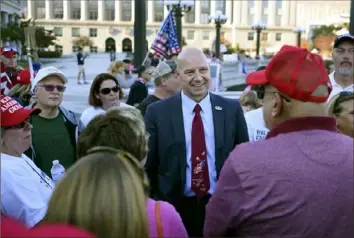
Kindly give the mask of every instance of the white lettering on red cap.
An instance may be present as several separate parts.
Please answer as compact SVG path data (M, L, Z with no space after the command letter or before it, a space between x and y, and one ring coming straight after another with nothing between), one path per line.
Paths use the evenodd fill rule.
M11 113L13 113L18 110L22 108L23 108L18 102L10 97L6 96L1 99L1 110L2 112L9 111Z

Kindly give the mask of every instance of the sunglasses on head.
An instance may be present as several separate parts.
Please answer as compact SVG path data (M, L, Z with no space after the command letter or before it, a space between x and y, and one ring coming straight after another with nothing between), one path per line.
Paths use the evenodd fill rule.
M140 164L138 160L129 153L122 150L121 150L106 146L97 146L92 148L87 151L87 154L100 153L110 153L114 154L117 158L123 159L129 162L129 164L133 166L134 169L139 175L142 179L145 187L148 187L148 182L145 173L144 169L144 165Z
M13 51L17 52L17 49L13 47L4 47L2 51L4 52L8 52Z
M104 88L100 89L100 93L104 95L107 95L111 93L112 90L115 94L116 93L118 92L120 88L119 86L114 86L116 87L108 88Z
M58 92L64 92L66 88L65 86L59 85L52 85L48 84L46 85L38 85L38 87L43 87L46 91L51 92L53 92L56 88Z

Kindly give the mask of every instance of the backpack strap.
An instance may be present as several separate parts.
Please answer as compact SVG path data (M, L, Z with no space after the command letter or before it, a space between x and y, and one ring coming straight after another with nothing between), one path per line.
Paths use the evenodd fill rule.
M160 207L160 202L158 201L156 201L155 206L155 213L157 226L157 230L158 238L163 238L163 234L161 218Z

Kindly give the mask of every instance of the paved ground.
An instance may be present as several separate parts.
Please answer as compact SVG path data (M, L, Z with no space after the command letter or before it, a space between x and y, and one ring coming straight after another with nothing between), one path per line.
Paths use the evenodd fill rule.
M62 70L67 77L69 81L67 85L66 84L67 88L64 94L64 100L62 104L65 107L76 112L80 113L88 107L88 96L91 83L97 74L101 73L106 72L110 62L108 55L93 55L86 58L85 63L86 78L90 83L86 85L77 85L77 73L78 68L75 57L69 58L65 58L59 59L54 63L52 65Z

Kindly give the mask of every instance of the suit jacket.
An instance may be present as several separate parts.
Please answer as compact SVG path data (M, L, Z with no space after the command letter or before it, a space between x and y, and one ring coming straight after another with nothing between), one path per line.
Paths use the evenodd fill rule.
M148 108L145 117L146 130L149 134L149 151L147 161L145 166L150 182L151 190L151 194L154 198L167 201L175 205L183 197L186 180L186 168L187 164L185 139L182 107L181 92L169 98L152 104ZM244 118L242 109L238 101L229 99L210 93L210 97L213 114L215 141L215 163L218 177L222 167L229 154L234 148L238 144L249 141L247 126Z

